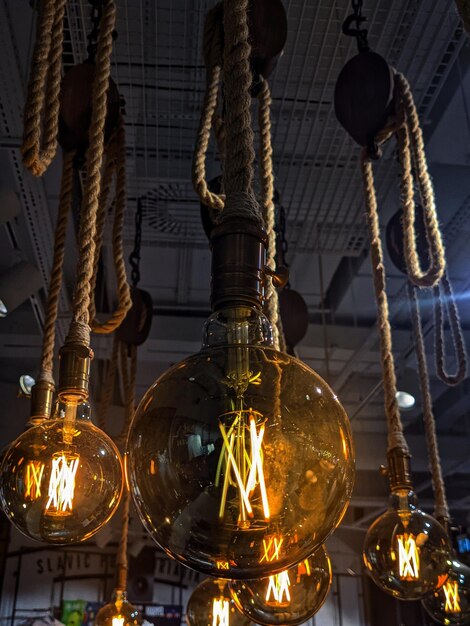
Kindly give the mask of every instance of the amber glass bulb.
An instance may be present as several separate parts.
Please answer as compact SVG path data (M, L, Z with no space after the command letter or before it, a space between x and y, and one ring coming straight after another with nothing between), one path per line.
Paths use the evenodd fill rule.
M222 579L206 579L196 587L189 600L186 613L186 619L188 626L250 626L250 620L238 611L231 596L227 581Z
M118 589L114 591L111 603L107 604L98 611L95 620L95 626L138 626L142 623L142 619L138 610L128 601L126 592Z
M422 602L425 609L432 618L441 624L457 626L462 626L466 624L470 624L470 568L453 557L451 568L447 579L443 586L432 594L428 595Z
M385 591L402 600L417 600L441 587L446 580L450 566L450 546L446 530L432 517L417 509L417 499L414 492L406 490L398 490L390 496L390 508L371 525L365 539L363 557L368 572L377 585Z
M4 455L0 471L0 496L3 508L10 521L23 533L32 539L55 544L66 544L86 540L97 532L110 518L118 506L122 488L122 467L119 452L109 437L89 421L89 404L59 403L54 419L45 420L38 425L30 428L14 441Z
M147 392L136 411L128 439L128 473L131 490L142 521L154 540L173 557L197 571L228 579L261 578L288 568L311 555L340 522L350 499L354 474L353 448L348 418L337 398L325 382L303 363L271 348L271 329L265 317L250 309L235 308L215 313L206 323L204 345L201 352L186 359L163 375ZM266 547L279 535L283 539L275 558L266 558Z
M230 589L237 608L247 616L253 622L267 626L292 626L306 622L311 617L321 608L328 594L332 580L331 563L325 548L321 546L313 555L290 569L263 579L244 581L234 581L230 583Z

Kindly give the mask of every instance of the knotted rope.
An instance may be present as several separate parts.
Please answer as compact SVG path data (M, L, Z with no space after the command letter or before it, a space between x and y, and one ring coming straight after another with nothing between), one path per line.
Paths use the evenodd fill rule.
M467 356L459 312L455 299L451 283L446 272L438 285L434 287L434 321L435 341L436 373L441 380L448 385L452 386L456 386L466 377L467 367ZM451 333L453 349L457 363L455 374L451 374L447 371L445 354L444 321L446 311L447 311Z
M21 151L25 167L35 176L42 176L54 158L57 150L58 119L59 115L63 41L63 25L66 0L42 0L39 4L39 14L37 24L36 39L32 61L24 113L24 131Z
M429 383L429 377L422 328L419 302L416 288L408 281L408 294L411 307L412 324L416 351L421 392L423 404L423 417L433 489L435 498L435 509L434 514L437 519L449 522L450 518L441 466L437 439L435 419L433 411L432 400Z
M408 447L404 436L401 418L396 396L397 391L394 359L392 349L392 337L389 316L388 298L386 291L386 276L377 207L377 201L371 160L364 150L361 157L361 167L365 194L367 222L369 233L374 290L378 313L378 324L384 392L384 405L388 428L388 451L398 448L408 454Z
M78 240L79 252L79 259L77 271L77 280L74 293L73 316L66 342L83 344L89 347L90 339L90 317L89 312L91 296L91 284L94 267L96 226L102 180L101 173L104 150L104 129L107 111L107 96L110 74L110 60L112 49L116 10L114 0L104 0L97 45L96 66L92 94L92 113L89 131L89 147L87 151L86 166L86 180Z
M54 384L53 372L55 341L55 330L62 282L66 235L68 220L71 209L73 182L73 167L74 153L65 153L63 159L63 167L58 212L54 237L54 251L47 300L40 370L38 381L46 381Z
M114 313L104 323L94 319L96 313L94 297L90 301L90 317L92 321L92 331L99 334L109 334L119 327L132 305L130 290L127 278L124 255L122 235L126 202L125 135L124 123L121 115L117 129L106 150L106 160L103 177L97 217L96 235L95 239L96 245L91 291L93 294L96 284L99 257L102 247L108 204L108 197L113 175L115 176L115 209L112 240L114 263L118 287L118 304Z

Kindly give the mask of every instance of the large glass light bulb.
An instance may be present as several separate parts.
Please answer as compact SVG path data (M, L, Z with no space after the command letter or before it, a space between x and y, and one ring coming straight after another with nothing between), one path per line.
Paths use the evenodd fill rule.
M326 382L300 361L272 348L271 327L263 315L248 307L233 307L214 313L205 325L203 351L184 360L159 378L142 399L134 417L128 440L128 471L131 489L141 520L155 541L172 556L186 565L203 573L230 579L261 578L288 568L311 555L339 523L347 507L353 486L354 464L350 427L345 411ZM277 537L283 537L274 558L266 558L266 545L273 546Z
M247 616L253 622L267 626L292 626L304 623L320 609L328 594L332 580L331 562L325 549L322 545L313 555L290 569L263 579L244 581L233 581L230 585L230 589L237 608Z
M250 626L250 620L238 611L232 598L229 589L227 580L219 579L206 579L196 587L189 600L186 613L186 619L188 626Z
M64 544L86 540L97 532L110 518L118 506L122 488L122 467L119 452L109 437L89 421L89 404L68 401L59 403L54 418L43 420L40 424L28 429L14 441L4 455L0 471L0 497L3 508L10 521L23 533L33 539L49 543Z
M364 562L368 572L377 585L385 591L402 600L417 600L441 587L447 578L450 566L450 546L446 530L434 518L418 509L416 494L405 489L397 489L390 497L390 508L372 524L366 535L363 554Z
M114 591L111 603L104 606L98 611L95 620L95 626L139 626L142 622L142 618L139 612L127 599L127 593L123 590L118 589Z
M425 609L432 618L438 622L446 625L461 626L466 624L470 624L470 568L453 557L451 568L447 579L442 587L426 597L422 602Z

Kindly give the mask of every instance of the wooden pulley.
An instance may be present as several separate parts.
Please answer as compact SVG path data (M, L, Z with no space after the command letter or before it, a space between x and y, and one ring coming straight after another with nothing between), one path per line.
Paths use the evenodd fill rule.
M404 253L403 213L400 208L390 219L386 227L386 247L392 262L397 269L404 274L407 274L407 268ZM429 267L429 262L428 245L426 235L424 220L424 213L421 205L416 205L416 219L415 226L417 250L420 261L421 267Z
M59 143L65 151L76 150L83 155L88 147L88 134L92 110L92 95L95 65L86 61L71 68L63 78L61 90L59 120ZM105 142L109 140L110 135L117 126L119 117L120 101L118 89L115 82L110 78L107 99L108 111L105 126Z
M119 340L128 345L138 346L144 343L148 337L151 327L153 315L153 305L151 297L149 293L136 287L131 287L131 293L132 305L121 325L119 327L116 332Z
M283 329L287 347L291 353L304 337L307 332L309 322L307 305L303 297L296 291L288 287L279 292L279 306Z
M206 205L201 202L200 205L200 212L201 222L205 233L209 241L210 241L212 231L215 226L217 226L217 216L216 212ZM208 181L208 186L209 190L213 193L220 194L222 187L222 176L220 175Z
M283 52L287 38L287 15L281 0L251 0L249 7L248 18L250 33L250 41L252 48L252 55L251 62L254 74L269 78Z
M381 55L371 51L365 51L359 53L348 61L340 73L335 86L334 103L336 116L339 122L358 144L368 148L372 158L377 151L374 140L377 134L386 127L388 118L394 113L394 71Z

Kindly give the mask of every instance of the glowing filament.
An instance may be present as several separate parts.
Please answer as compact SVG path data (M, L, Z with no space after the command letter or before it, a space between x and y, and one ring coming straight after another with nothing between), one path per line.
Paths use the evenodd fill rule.
M304 561L298 564L297 573L297 582L299 582L302 576L309 576L311 575L311 571L310 566L308 559L305 559Z
M270 517L270 512L264 475L262 445L265 432L264 422L258 426L254 412L249 411L249 425L246 424L246 411L238 411L234 420L230 427L226 428L223 423L219 421L219 427L222 437L223 443L217 472L216 485L218 485L222 465L225 465L224 481L219 512L219 518L224 517L229 484L237 487L239 494L240 509L239 524L244 527L249 525L247 518L253 518L253 510L252 501L256 487L259 487L264 518L267 521Z
M443 588L445 596L445 612L450 613L461 613L460 600L458 586L457 582L448 581Z
M291 598L289 589L290 585L290 579L287 571L284 571L279 574L274 575L269 577L269 581L266 596L266 604L273 606L286 606L290 604Z
M226 570L230 569L229 568L229 562L227 561L222 561L218 560L220 561L216 561L216 565L217 569Z
M213 600L213 615L212 626L229 626L230 608L228 599L221 597Z
M25 498L29 500L33 501L41 497L41 483L44 471L44 464L37 461L31 461L26 465L25 487Z
M415 539L412 535L405 534L403 535L397 535L398 549L399 575L402 580L417 580L420 574L419 559L419 554Z
M112 618L112 626L123 626L124 624L124 617L121 616L117 616Z
M259 563L275 561L280 558L280 552L284 539L281 535L271 535L263 539L263 553Z
M48 494L49 498L46 507L46 511L52 513L65 514L73 509L73 501L75 485L75 478L78 467L79 460L79 456L67 456L62 454L58 455L54 455L52 459L52 466Z

